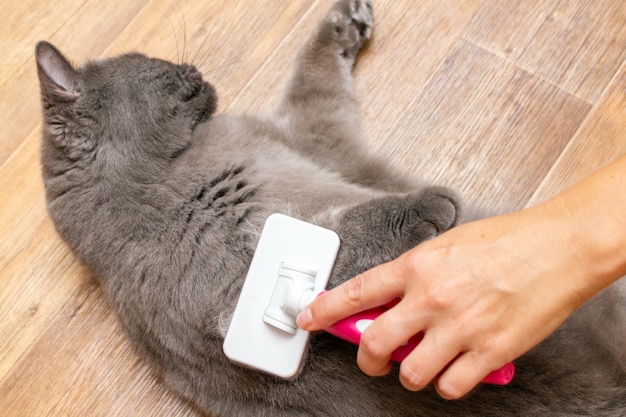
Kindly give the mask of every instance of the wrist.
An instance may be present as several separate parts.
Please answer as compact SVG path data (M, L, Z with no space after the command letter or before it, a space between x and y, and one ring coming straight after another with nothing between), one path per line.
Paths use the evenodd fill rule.
M571 278L578 294L585 301L622 276L626 273L626 232L619 213L610 213L614 208L602 206L607 202L601 198L583 190L578 185L557 196L545 204L546 210L552 214L546 218L553 222L562 235L562 250L571 258L573 270Z

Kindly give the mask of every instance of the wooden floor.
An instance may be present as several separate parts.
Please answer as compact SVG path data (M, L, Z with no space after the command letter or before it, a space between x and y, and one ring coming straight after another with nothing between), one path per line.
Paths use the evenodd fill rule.
M39 165L40 108L34 58L34 44L42 38L51 41L76 62L136 50L158 57L194 62L220 92L220 111L263 111L275 104L296 50L332 1L280 0L59 0L52 2L25 0L1 2L0 51L0 264L0 416L190 416L198 414L189 405L169 393L129 347L91 273L79 264L56 234L46 212ZM501 211L517 209L543 200L626 152L626 3L622 0L429 0L375 0L376 26L373 40L354 69L365 129L371 148L386 155L407 172L460 189L468 200Z

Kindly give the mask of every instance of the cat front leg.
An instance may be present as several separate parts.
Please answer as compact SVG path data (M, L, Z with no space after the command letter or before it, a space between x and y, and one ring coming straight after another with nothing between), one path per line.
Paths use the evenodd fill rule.
M326 219L329 226L337 232L341 240L341 245L329 286L333 287L350 278L370 268L393 259L424 241L433 238L459 223L461 212L461 198L452 190L441 187L429 187L421 191L403 196L388 196L362 203L334 213L334 219Z

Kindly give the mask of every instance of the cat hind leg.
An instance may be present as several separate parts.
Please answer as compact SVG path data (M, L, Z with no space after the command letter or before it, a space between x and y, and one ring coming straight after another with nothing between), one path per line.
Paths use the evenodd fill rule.
M319 24L300 51L284 95L275 113L278 118L300 131L320 133L314 129L318 122L331 122L336 125L343 123L353 130L359 131L359 121L351 69L358 53L372 33L373 17L371 2L367 0L341 0L333 5L326 16ZM293 137L296 142L304 138Z

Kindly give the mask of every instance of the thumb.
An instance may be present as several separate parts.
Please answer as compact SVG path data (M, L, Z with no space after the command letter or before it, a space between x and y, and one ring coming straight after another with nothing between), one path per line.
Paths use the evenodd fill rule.
M297 318L298 326L305 330L313 331L325 328L344 318L365 310L385 304L403 295L404 285L404 277L401 259L399 258L371 269L345 282L334 289L319 296L300 313Z

